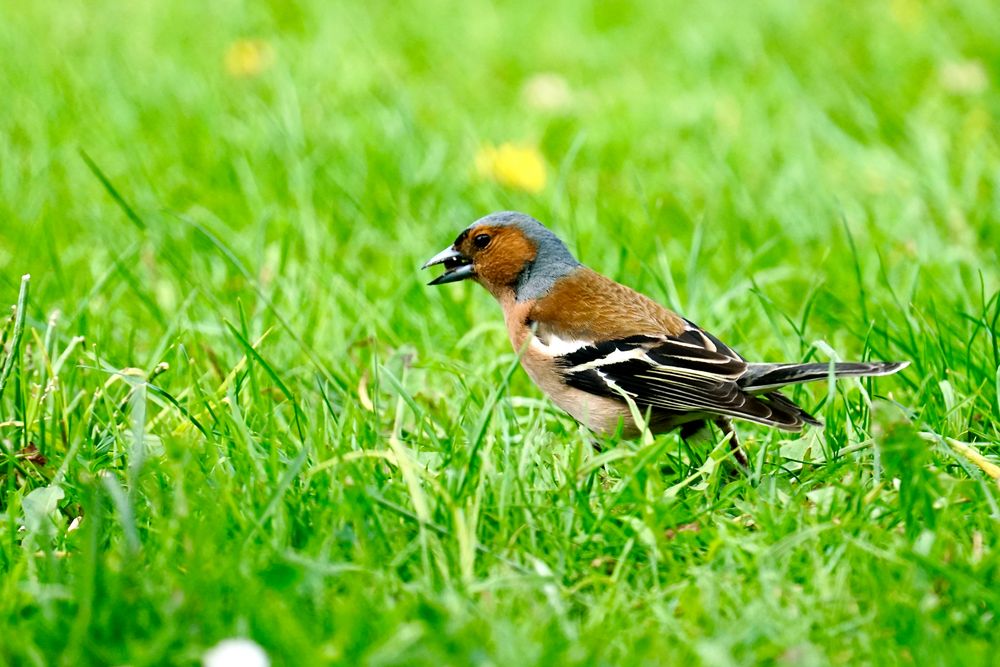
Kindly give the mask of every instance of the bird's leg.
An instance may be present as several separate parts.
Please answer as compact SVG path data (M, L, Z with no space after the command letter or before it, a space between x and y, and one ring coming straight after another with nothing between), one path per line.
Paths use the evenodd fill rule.
M708 422L703 420L701 421L693 421L687 422L681 425L679 430L679 434L682 439L688 442L698 441L708 436L707 430Z
M709 428L709 422L704 420L697 420L684 423L679 427L679 436L686 445L688 449L689 456L695 456L692 446L698 444L710 442L712 433ZM666 468L661 471L666 473Z
M734 458L744 469L748 469L748 461L740 445L738 435L729 418L719 416L714 421L715 425L719 428L724 436L729 435L730 437L729 442Z
M728 418L719 416L713 419L712 423L719 428L724 437L729 435L729 443L735 460L743 470L748 470L748 461L741 447L737 432ZM686 442L692 442L702 439L710 439L710 433L708 427L709 421L694 421L683 424L680 428L680 435Z

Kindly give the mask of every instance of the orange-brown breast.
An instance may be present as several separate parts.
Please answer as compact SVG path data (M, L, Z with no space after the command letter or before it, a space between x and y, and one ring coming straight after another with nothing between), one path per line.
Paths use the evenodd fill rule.
M530 320L537 322L540 328L555 331L561 338L601 341L637 335L677 335L685 329L685 323L682 318L649 298L628 287L611 280L585 267L582 267L556 282L550 293L535 303L528 316Z

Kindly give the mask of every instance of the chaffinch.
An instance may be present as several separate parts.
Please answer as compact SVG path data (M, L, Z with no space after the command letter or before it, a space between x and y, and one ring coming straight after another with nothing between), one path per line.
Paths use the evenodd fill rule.
M746 465L729 418L738 418L790 431L800 431L804 424L822 426L819 421L776 390L784 386L834 377L889 375L905 367L909 362L793 363L751 363L708 332L643 295L582 265L553 232L525 213L501 212L482 217L460 233L452 245L428 260L422 268L443 264L446 271L428 284L437 285L471 279L485 287L501 305L511 342L527 374L556 405L597 434L611 434L621 427L626 437L638 434L626 396L646 415L650 432L658 433L680 428L682 437L690 438L712 422L728 435L737 460Z

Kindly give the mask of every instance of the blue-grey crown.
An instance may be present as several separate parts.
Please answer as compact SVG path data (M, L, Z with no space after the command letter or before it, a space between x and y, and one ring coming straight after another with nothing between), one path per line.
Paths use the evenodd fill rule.
M519 278L515 288L517 301L531 300L545 295L556 281L581 265L556 235L536 219L524 213L508 211L490 214L476 221L470 228L483 224L495 226L515 226L538 247L536 257L525 268Z

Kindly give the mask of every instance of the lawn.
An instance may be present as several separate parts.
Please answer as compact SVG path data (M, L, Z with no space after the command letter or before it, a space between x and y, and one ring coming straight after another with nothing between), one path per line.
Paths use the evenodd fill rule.
M276 665L490 665L779 664L988 665L1000 656L1000 488L992 477L1000 452L1000 6L995 0L856 2L708 2L390 3L0 0L0 648L1 665L194 665L225 637L252 638ZM909 359L899 376L800 387L789 393L827 425L795 435L739 423L752 462L749 475L736 474L725 443L688 448L674 435L591 444L590 435L546 401L518 366L495 302L471 282L429 288L419 266L475 218L503 208L527 211L553 228L586 264L678 310L755 360Z

